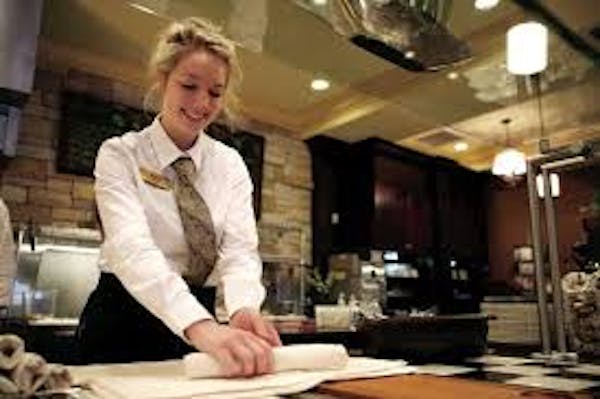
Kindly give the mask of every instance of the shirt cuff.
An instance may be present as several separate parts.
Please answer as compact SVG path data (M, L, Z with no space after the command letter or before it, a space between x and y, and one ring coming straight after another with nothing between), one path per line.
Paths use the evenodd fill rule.
M223 282L224 289L225 305L229 319L237 311L242 308L248 308L259 311L265 296L265 289L259 281L250 281L246 279L229 278L225 278Z
M175 302L177 305L166 311L165 314L168 315L168 320L165 321L169 328L182 338L185 341L189 343L184 333L185 329L192 325L193 323L204 320L214 320L212 314L203 307L191 293L189 292L182 294L182 298Z

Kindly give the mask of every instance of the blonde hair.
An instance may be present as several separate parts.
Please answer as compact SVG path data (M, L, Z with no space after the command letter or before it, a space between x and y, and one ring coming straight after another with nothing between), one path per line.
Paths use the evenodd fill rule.
M147 94L144 103L146 109L157 107L160 102L160 84L158 80L160 76L168 76L183 56L193 51L204 50L210 52L224 61L228 67L227 79L224 97L223 113L227 123L231 124L236 118L239 107L237 92L241 79L241 70L235 49L235 43L221 33L221 28L204 19L197 17L190 17L179 21L174 22L161 33L149 62L149 72L154 82Z

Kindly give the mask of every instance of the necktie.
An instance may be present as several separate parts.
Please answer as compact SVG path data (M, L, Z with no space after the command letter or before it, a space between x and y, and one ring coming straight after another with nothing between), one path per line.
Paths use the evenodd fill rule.
M185 277L188 282L197 285L202 285L213 269L217 256L215 232L210 212L202 197L193 186L193 178L195 174L195 166L192 160L186 157L180 157L172 164L177 176L175 187L175 197L183 227L190 254L190 261L188 269L188 273Z

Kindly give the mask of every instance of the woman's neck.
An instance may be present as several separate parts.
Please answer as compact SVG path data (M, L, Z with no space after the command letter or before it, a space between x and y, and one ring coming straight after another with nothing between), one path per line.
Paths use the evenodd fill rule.
M177 129L171 127L166 124L163 119L159 117L159 120L165 131L173 143L182 151L186 151L190 149L195 143L199 136L199 134L190 134L186 132L182 132Z
M189 150L195 143L198 138L199 134L192 137L191 136L183 135L178 136L175 134L170 133L172 132L167 131L168 136L170 137L173 142L180 150L185 151Z

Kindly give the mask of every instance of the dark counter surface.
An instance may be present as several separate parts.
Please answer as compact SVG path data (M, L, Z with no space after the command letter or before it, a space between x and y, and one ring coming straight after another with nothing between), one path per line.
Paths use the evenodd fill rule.
M537 302L537 297L534 295L494 295L492 296L485 296L482 302L505 302L509 303L518 302ZM551 298L548 299L551 301Z

